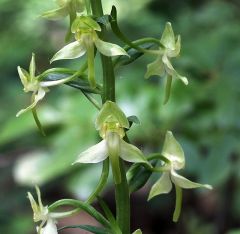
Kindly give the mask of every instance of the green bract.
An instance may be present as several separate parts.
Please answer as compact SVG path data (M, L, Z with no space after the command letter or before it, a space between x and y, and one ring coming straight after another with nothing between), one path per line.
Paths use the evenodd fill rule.
M76 18L72 25L71 31L75 34L76 41L69 44L64 47L54 55L50 62L52 63L53 61L65 59L73 59L78 58L82 56L87 52L88 62L88 78L89 82L92 87L96 87L95 75L94 66L94 47L95 45L99 52L106 56L128 55L124 49L117 45L103 41L97 35L96 31L101 31L99 24L90 17L86 16L81 16Z
M40 226L37 226L37 233L40 234L56 234L58 233L57 230L55 218L51 217L51 213L49 213L48 208L47 206L43 206L41 199L41 195L40 191L38 187L36 187L36 191L38 199L38 205L37 203L30 192L28 192L28 197L30 201L33 212L33 218L34 222L41 222ZM44 226L45 224L45 228Z
M29 68L29 72L28 72L19 66L17 68L19 76L24 87L24 92L33 92L32 95L32 99L31 97L32 102L31 105L26 108L19 111L16 115L17 117L29 110L34 109L38 102L44 98L45 94L49 91L48 87L57 85L62 84L68 81L72 77L68 77L60 80L54 81L40 81L38 80L38 76L35 75L36 69L35 56L33 53L32 56Z
M168 161L169 159L169 163L167 163L165 171L160 178L152 187L149 196L149 200L155 196L158 195L171 192L172 187L172 183L181 188L188 189L200 187L203 187L208 189L212 189L213 188L209 185L196 183L189 180L177 174L176 171L181 169L184 168L185 164L185 159L183 150L181 146L174 137L172 133L173 132L167 131L166 136L162 152L162 154Z
M107 101L103 106L96 120L96 129L100 131L100 135L103 139L101 142L91 147L79 155L77 161L74 163L97 163L102 161L109 157L111 162L114 179L117 184L121 182L121 175L119 165L119 157L126 161L130 162L141 163L148 163L143 154L135 145L129 144L122 139L125 134L124 128L129 128L129 124L127 118L118 106L113 102Z
M166 25L160 41L160 42L163 46L164 47L159 47L159 54L154 62L150 63L147 67L147 71L145 75L145 78L149 78L150 76L155 75L162 77L166 75L168 76L168 79L176 78L179 79L186 85L188 84L188 81L186 77L179 75L175 69L173 67L170 61L170 58L178 56L180 52L181 46L181 41L180 36L178 36L176 42L175 40L175 36L172 28L171 23L167 22ZM167 100L164 101L167 102Z

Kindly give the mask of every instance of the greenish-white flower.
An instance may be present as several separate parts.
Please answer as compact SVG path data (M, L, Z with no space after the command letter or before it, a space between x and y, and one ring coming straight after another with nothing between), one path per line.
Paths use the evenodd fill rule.
M140 149L135 146L124 141L123 138L125 135L125 129L129 129L129 123L125 115L119 107L113 102L107 101L103 106L96 120L96 129L99 130L100 135L103 139L101 142L91 147L79 155L77 161L74 163L97 163L102 161L109 157L111 164L115 183L121 183L121 175L119 165L119 157L126 161L130 162L139 163L148 163Z
M151 63L147 65L147 71L145 75L145 78L149 78L150 76L155 75L162 77L168 76L167 77L167 82L165 94L165 98L164 103L167 103L168 99L169 99L171 86L172 78L175 78L180 79L186 86L188 83L188 81L186 77L179 75L172 65L170 59L179 55L181 46L181 39L179 35L178 36L176 40L175 41L175 36L172 28L171 23L167 22L164 31L160 40L161 45L162 45L156 53L158 54L156 60L155 60Z
M53 214L49 212L49 211L47 206L43 206L41 198L40 188L36 187L37 199L37 201L35 200L30 192L28 192L28 198L30 201L33 212L33 218L34 222L41 222L39 226L37 226L37 233L40 234L55 234L59 233L57 231L56 221Z
M181 188L188 189L203 187L208 189L212 189L213 188L209 185L205 184L201 184L193 182L182 176L177 173L176 171L181 169L184 168L185 164L185 158L183 150L181 146L174 137L172 133L173 132L168 131L166 134L162 152L162 156L166 158L168 162L164 165L164 171L161 176L159 180L152 186L148 199L150 199L157 195L169 193L171 191L172 187L172 183Z
M91 86L94 87L96 86L94 66L94 47L96 46L99 52L106 56L128 55L124 49L117 45L112 43L106 42L100 39L95 31L101 32L101 28L99 24L90 17L86 16L81 16L76 18L72 25L72 33L76 33L75 34L76 41L69 44L64 47L54 55L50 62L58 60L67 59L73 59L78 58L82 56L87 53L88 61L88 79Z
M36 106L38 102L42 100L47 92L49 91L48 87L58 85L67 82L72 77L68 77L60 80L54 81L40 81L38 76L35 75L36 71L35 55L33 53L32 56L29 68L29 72L19 66L17 68L19 76L24 88L24 92L32 92L31 103L28 107L19 111L16 115L17 117L26 112L32 109Z

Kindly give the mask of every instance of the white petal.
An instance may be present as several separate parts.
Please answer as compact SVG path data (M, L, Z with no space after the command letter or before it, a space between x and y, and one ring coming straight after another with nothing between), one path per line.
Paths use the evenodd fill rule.
M67 59L72 59L77 58L82 56L86 53L86 49L84 45L85 44L80 41L76 41L67 45L57 52L53 57L50 62L51 64L54 61L58 60Z
M105 140L102 140L101 142L91 147L85 151L81 153L78 157L78 159L73 163L97 163L102 161L106 159L108 155L107 152L107 145Z
M129 56L125 50L119 46L118 45L103 41L98 38L96 39L94 40L96 41L94 41L97 48L100 52L101 53L106 56L113 56L124 55Z
M29 75L27 71L23 69L19 66L17 68L19 76L24 87L26 87L28 83L28 79Z
M212 189L212 186L211 186L207 184L201 184L193 182L180 175L178 175L173 169L171 172L171 178L174 184L175 184L182 188L186 189L190 189L194 188L203 187L208 189Z
M158 181L153 185L149 194L148 200L152 199L155 196L162 194L166 194L170 192L172 188L172 181L171 183L169 172L164 172Z
M162 61L162 57L160 56L158 56L156 60L151 63L147 65L147 71L144 77L147 79L148 78L153 75L157 75L161 77L165 75L165 71L163 62Z
M55 220L51 219L48 219L46 226L43 228L42 229L41 234L58 234L57 229L56 223Z

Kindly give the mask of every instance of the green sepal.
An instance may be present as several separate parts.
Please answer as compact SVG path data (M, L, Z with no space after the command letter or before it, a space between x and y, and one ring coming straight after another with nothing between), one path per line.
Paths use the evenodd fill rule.
M118 124L119 122L120 127L125 128L129 128L129 123L127 118L123 112L117 105L116 103L111 101L107 101L103 106L98 115L96 119L95 126L97 130L100 130L103 125L109 118L110 117L114 119Z
M162 57L160 56L158 56L156 60L155 60L151 63L147 65L147 71L145 75L144 76L145 79L147 79L151 76L156 75L162 77L164 76L166 72L165 73L165 68L163 63L162 61Z
M167 22L160 41L166 48L173 50L175 50L175 38L173 30L170 22Z
M172 182L170 178L170 173L168 172L164 172L160 178L156 182L152 187L149 194L148 199L149 200L158 195L162 194L166 194L170 192L172 188Z
M176 170L184 168L185 164L185 159L184 152L181 146L177 140L176 140L171 131L167 131L165 138L164 144L163 146L162 155L168 159L171 163L174 163L174 169L176 169Z
M99 227L88 225L68 225L70 226L65 226L58 229L58 231L59 231L67 229L79 229L83 230L96 234L112 234L111 230L105 228Z
M99 24L94 20L91 17L87 16L80 16L78 17L74 20L74 21L72 25L71 30L73 33L78 32L76 31L83 29L81 30L88 29L92 29L96 31L101 31L101 28Z

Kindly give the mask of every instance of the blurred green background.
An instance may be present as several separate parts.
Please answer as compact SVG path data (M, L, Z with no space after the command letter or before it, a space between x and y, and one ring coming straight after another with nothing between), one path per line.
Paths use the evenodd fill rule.
M179 73L187 76L190 84L187 88L179 81L174 82L171 99L167 105L163 106L164 80L154 77L147 81L143 78L146 69L146 65L154 59L150 56L146 56L129 65L117 70L117 94L118 102L127 115L137 115L142 124L133 126L129 132L130 139L147 153L161 150L165 130L171 129L184 148L186 159L186 167L182 174L201 183L209 183L214 187L214 191L196 190L184 190L183 211L179 223L175 224L171 221L174 204L174 193L157 197L150 202L146 202L148 191L155 177L140 191L133 195L132 203L132 225L133 231L140 226L144 234L240 234L240 228L240 95L240 0L213 1L175 0L115 0L106 2L105 9L108 14L112 4L119 6L120 27L133 40L148 36L160 37L166 21L170 21L176 34L181 34L182 40L181 57L173 62ZM23 92L16 68L19 64L23 69L28 67L32 51L36 54L38 73L50 68L49 60L55 52L63 46L67 21L56 22L44 20L38 16L43 12L56 6L53 1L21 0L16 1L0 0L0 68L1 72L0 127L0 234L34 234L34 225L32 219L32 212L26 196L26 191L33 191L32 184L40 184L45 204L49 204L59 198L74 197L85 199L95 186L99 177L101 169L101 165L87 166L69 166L80 152L99 140L93 124L97 112L79 91L64 85L53 89L39 106L39 115L48 136L42 138L35 125L31 113L15 118L17 111L29 104L29 96ZM114 195L111 183L105 193L105 197L110 205L113 204ZM78 61L57 62L50 67L65 66L78 67ZM72 224L85 221L82 216L68 221ZM87 233L74 230L69 230L64 233ZM113 35L112 41L120 43Z

